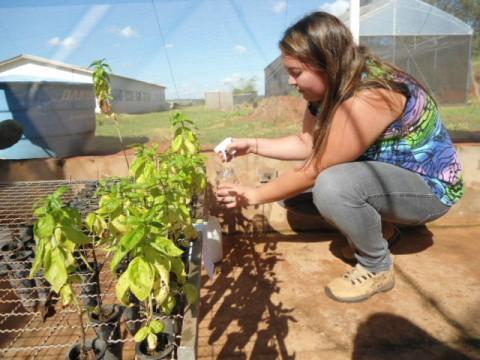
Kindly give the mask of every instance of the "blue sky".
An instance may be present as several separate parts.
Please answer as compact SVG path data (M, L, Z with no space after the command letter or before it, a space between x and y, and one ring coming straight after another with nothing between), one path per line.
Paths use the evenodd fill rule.
M0 30L2 34L0 46L0 61L23 53L47 58L75 65L86 67L95 59L105 58L116 74L161 84L167 87L166 98L203 98L205 91L226 90L244 80L256 77L259 93L264 91L264 68L279 55L277 43L286 27L308 12L320 9L339 14L348 7L349 1L345 0L167 0L140 1L115 0L109 1L77 0L0 0Z

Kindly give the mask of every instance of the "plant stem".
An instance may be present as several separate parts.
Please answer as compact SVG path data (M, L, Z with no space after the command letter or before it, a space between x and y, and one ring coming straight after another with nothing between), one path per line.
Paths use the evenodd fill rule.
M124 156L127 166L128 171L130 169L128 159L125 150L125 148L122 136L120 130L118 121L117 117L115 113L111 113L113 114L109 115L113 118L120 142L122 146L122 151L124 155Z
M86 343L86 336L84 327L83 314L83 310L75 296L74 300L79 316L81 332L81 353L80 358L88 358L88 355L85 343Z
M153 315L153 306L152 297L151 293L148 297L148 310L147 319L147 323L150 323L152 321Z
M100 275L99 267L98 263L95 250L95 246L92 245L92 254L94 261L94 272L96 283L96 292L97 306L99 310L99 316L103 321L102 304L101 294Z

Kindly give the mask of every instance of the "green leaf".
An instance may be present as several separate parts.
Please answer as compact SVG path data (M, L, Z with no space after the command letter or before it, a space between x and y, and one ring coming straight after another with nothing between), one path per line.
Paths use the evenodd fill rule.
M181 258L172 258L171 261L171 268L172 272L176 275L177 279L177 281L181 284L185 283L186 277L185 266Z
M183 139L181 136L178 136L174 138L172 145L172 151L176 152L180 149L182 145Z
M64 261L65 266L67 269L67 273L69 267L73 267L75 264L75 259L73 256L73 251L71 252L68 251L70 250L63 248L64 249L60 248L59 249L62 254Z
M129 226L127 226L126 221L126 217L123 215L119 215L111 221L111 224L115 230L116 231L119 233L125 233L129 230Z
M67 239L63 241L63 247L67 252L72 253L74 252L76 248L76 244L72 241L68 239Z
M87 226L87 227L91 232L95 232L94 229L94 224L96 220L97 214L93 212L90 212L86 217L85 222Z
M151 330L150 329L148 326L144 326L137 331L134 338L135 342L139 343L143 341L150 333Z
M161 307L162 312L167 315L170 315L173 310L174 309L176 304L176 300L174 296L171 294L170 293L162 304Z
M117 267L123 259L128 253L128 251L121 246L119 246L115 251L114 255L110 264L110 267L112 271L115 271Z
M53 290L58 294L63 285L64 286L67 281L68 276L63 256L58 248L54 248L51 252L51 262L45 270L45 277L48 282L52 285Z
M187 153L190 154L195 154L197 150L194 144L190 141L186 140L184 143L185 146L188 151Z
M54 234L51 238L52 244L55 248L56 247L62 242L64 236L61 228L60 227L56 227L54 230Z
M67 239L70 240L79 245L84 245L89 243L89 238L83 232L79 230L69 226L66 226L62 228L62 229Z
M107 224L103 217L93 212L88 214L85 221L88 229L95 234L100 236L105 229L107 228Z
M118 300L123 304L127 306L129 305L129 277L127 272L124 272L119 278L117 281L116 288L116 295Z
M37 235L39 238L48 238L52 235L55 228L55 220L51 214L48 214L43 217L39 219L38 218L37 226L36 228L38 232Z
M121 203L120 199L108 197L102 197L101 207L97 210L98 215L99 214L111 214L115 212L115 211L119 209L122 203Z
M183 286L183 291L186 296L187 300L187 302L191 305L196 303L198 299L198 291L197 287L189 283L185 283Z
M155 238L153 242L152 241L151 246L155 248L159 251L171 257L174 257L179 256L183 254L183 250L182 250L175 246L175 245L172 240L166 237L160 236Z
M60 291L60 295L62 299L62 304L65 306L69 304L73 301L75 296L74 292L72 288L69 284L67 284L63 286Z
M35 276L40 269L43 262L43 258L45 251L45 245L44 241L40 241L37 245L35 253L35 259L33 263L31 268L29 277L32 278Z
M156 334L160 333L165 329L165 325L162 321L156 320L152 320L149 325L150 328L152 333Z
M60 221L64 224L72 225L76 225L81 223L81 215L76 209L68 207L64 208L60 211Z
M133 164L130 170L130 174L134 176L135 179L138 179L141 175L143 171L143 169L145 165L145 159L139 158L137 158Z
M120 241L121 246L127 251L129 251L135 247L141 242L144 237L146 232L144 227L138 227L123 236Z
M127 270L129 278L129 285L130 289L137 299L141 301L145 300L153 289L154 275L151 265L142 258L144 257L135 257L130 264Z

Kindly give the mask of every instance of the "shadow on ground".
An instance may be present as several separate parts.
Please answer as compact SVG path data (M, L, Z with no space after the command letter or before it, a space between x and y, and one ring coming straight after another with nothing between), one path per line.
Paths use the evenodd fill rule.
M200 317L200 358L225 359L288 359L303 358L297 344L292 344L287 338L292 330L300 326L295 314L302 310L282 302L280 290L285 285L277 273L290 253L278 249L281 243L308 243L329 241L329 251L341 261L340 248L348 244L341 234L332 229L298 234L281 234L270 227L267 218L257 214L251 219L245 218L240 210L214 209L210 213L219 218L230 235L224 237L224 256L222 262L217 265L215 278L211 281L206 274L202 278ZM465 355L436 339L407 319L394 314L376 312L359 323L350 350L345 350L355 359L381 359L404 353L400 358L413 358L408 356L418 353L418 359L468 359ZM433 234L425 225L401 229L401 238L391 249L393 254L414 254L424 251L433 245ZM465 338L464 342L475 348L477 339ZM328 302L330 307L344 306L327 300L321 300ZM406 282L404 274L400 271L397 275ZM452 324L461 332L461 328ZM415 289L421 294L421 289Z
M353 346L352 360L395 359L411 359L434 360L440 359L457 360L467 360L471 358L436 339L407 319L403 317L387 313L377 313L372 315L365 321L359 324Z
M280 284L273 271L276 263L283 261L282 255L276 252L276 243L281 235L275 236L275 241L270 240L259 231L258 224L266 224L266 219L257 217L253 220L246 219L240 210L217 210L210 214L218 217L226 228L231 227L231 233L240 227L240 234L224 237L223 260L217 265L215 279L210 281L207 275L202 276L200 322L207 323L209 331L208 344L215 347L215 358L222 359L238 358L263 359L295 359L294 355L289 354L284 340L288 333L290 323L297 320L291 315L292 309L285 308L281 302L275 302L273 298L279 291ZM260 252L254 248L257 243L263 243L263 250Z

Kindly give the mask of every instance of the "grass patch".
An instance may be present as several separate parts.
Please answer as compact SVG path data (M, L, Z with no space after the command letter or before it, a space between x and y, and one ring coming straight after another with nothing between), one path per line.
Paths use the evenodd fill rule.
M470 104L465 105L453 106L446 106L440 107L440 112L443 120L447 128L451 130L464 131L480 131L480 100L472 100Z
M246 136L251 127L241 122L240 118L249 114L252 110L247 107L242 107L232 111L228 112L217 110L208 110L203 106L195 106L181 109L181 111L194 121L199 130L198 132L201 144L214 144L220 141L225 137L236 133L236 130L240 131L239 135L234 136ZM118 117L120 131L123 137L144 137L152 141L162 142L170 139L171 134L169 121L172 111L159 112L144 114L119 114ZM114 122L103 115L97 115L97 122L96 135L100 136L117 137L117 130Z
M271 121L260 119L249 119L248 115L252 113L252 107L246 106L240 107L232 111L209 110L202 106L196 106L180 109L196 124L201 144L206 145L215 145L227 136L241 137L277 137L297 133L300 128L300 121L284 122L276 124ZM125 139L134 138L145 141L165 142L169 140L171 135L169 121L172 111L143 114L119 114L119 130ZM480 100L473 100L470 104L455 106L441 106L440 111L443 120L449 130L473 132L480 131ZM109 120L103 115L97 115L97 124L96 135L101 136L117 138L117 131L113 121Z

